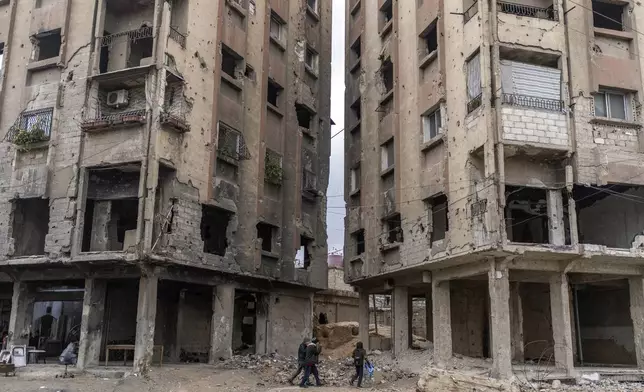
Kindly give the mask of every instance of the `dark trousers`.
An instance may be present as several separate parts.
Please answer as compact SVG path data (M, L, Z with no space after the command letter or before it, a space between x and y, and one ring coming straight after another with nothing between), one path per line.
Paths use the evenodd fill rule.
M321 385L321 381L320 381L318 372L317 367L314 363L313 365L306 365L304 375L300 384L301 387L305 386L305 385L309 378L311 374L315 377L316 383L318 386Z
M362 381L363 377L364 370L364 366L361 366L355 365L356 373L351 379L351 384L353 384L357 378L358 381L358 386L361 386Z
M292 381L301 373L304 368L304 365L300 364L299 364L297 369L295 373L289 378L290 382L294 382Z

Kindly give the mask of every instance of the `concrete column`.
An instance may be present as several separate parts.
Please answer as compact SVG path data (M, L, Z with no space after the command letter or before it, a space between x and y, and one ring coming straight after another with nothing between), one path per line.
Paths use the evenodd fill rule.
M547 203L549 222L549 242L554 245L565 245L564 216L562 190L547 190Z
M452 358L452 341L450 299L450 286L449 281L440 282L432 281L432 301L433 323L433 331L434 357L435 363L439 366L443 366Z
M110 229L109 225L111 220L111 209L112 205L111 201L95 201L94 206L90 244L90 249L93 251L105 251L109 250L109 233Z
M403 286L395 286L393 292L393 296L392 300L393 304L392 333L392 349L394 357L398 356L409 349L409 306L408 308L409 299L408 288Z
M432 301L432 297L431 292L425 293L425 313L426 321L425 319L426 325L426 339L433 342L433 316Z
M155 324L157 304L158 276L152 274L140 277L137 315L134 361L134 371L140 373L146 373L149 369L152 359L154 346Z
M524 361L524 346L523 323L523 316L522 303L520 293L520 282L510 282L510 314L511 326L512 348L512 359L516 361Z
M101 351L103 324L104 317L107 285L107 281L96 279L86 279L83 303L80 336L80 341L78 355L77 367L83 369L87 367L95 366L99 365L99 358Z
M640 276L629 278L630 302L630 309L634 332L634 339L637 364L640 369L644 369L644 278Z
M184 321L185 301L186 289L180 289L179 296L177 304L177 313L175 331L175 339L172 356L175 361L177 361L180 359L182 334Z
M256 354L267 354L267 338L268 316L268 295L257 295L256 312L256 343L255 348Z
M232 352L233 330L232 326L234 313L234 307L235 287L232 285L220 285L213 288L213 313L211 327L211 349L209 359L210 364L214 363L221 358L227 359L232 357Z
M556 366L560 368L565 369L568 374L573 374L574 370L573 348L572 335L570 307L569 288L566 273L558 273L550 278L550 294L553 336L555 345L554 352Z
M9 348L13 345L27 345L29 340L33 315L34 298L27 283L19 281L13 283L13 289L12 304L8 332L8 343L7 347Z
M511 362L512 350L511 328L510 315L510 303L509 272L507 267L500 267L493 262L488 273L488 282L490 301L490 317L491 351L493 360L492 371L492 377L503 379L509 379L513 375Z
M370 349L369 335L369 328L370 318L369 305L370 295L364 291L360 291L359 296L359 335L360 341L362 341L365 349L368 350Z

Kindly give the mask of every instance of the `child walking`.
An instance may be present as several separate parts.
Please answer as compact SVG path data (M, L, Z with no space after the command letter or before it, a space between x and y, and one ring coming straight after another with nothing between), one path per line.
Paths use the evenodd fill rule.
M356 347L353 352L353 357L356 373L350 380L350 386L358 379L357 387L360 388L362 387L362 383L364 372L364 368L365 362L370 365L369 361L366 358L366 351L363 347L363 342L357 342Z

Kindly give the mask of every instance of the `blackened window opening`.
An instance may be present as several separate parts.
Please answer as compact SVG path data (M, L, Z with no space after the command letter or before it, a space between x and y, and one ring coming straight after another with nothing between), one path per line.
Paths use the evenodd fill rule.
M623 13L625 8L623 4L610 3L608 2L592 0L593 22L594 27L621 31L624 30L623 23Z
M548 213L547 206L547 190L543 189L510 186L506 186L506 207L505 211L506 227L506 233L510 242L523 243L536 243L545 244L549 243Z
M226 234L231 215L229 212L213 207L204 205L202 208L201 233L202 240L204 241L204 252L221 256L225 255L228 244L228 240Z

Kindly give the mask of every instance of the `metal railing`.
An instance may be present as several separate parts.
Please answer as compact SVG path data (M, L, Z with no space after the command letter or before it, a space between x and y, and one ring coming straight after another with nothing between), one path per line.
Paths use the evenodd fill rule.
M92 129L105 128L125 123L143 123L147 121L147 112L144 108L140 110L136 110L128 111L106 115L101 115L94 118L85 119L80 126L85 129Z
M169 110L164 108L164 109L160 114L160 119L161 123L174 127L176 129L184 131L190 131L190 126L185 115L186 114L179 114L173 113Z
M464 18L464 23L466 23L475 16L478 12L478 1L476 1L466 10L465 10L463 14Z
M467 112L468 114L472 112L476 109L481 106L482 102L482 93L476 97L470 100L467 104Z
M153 27L149 26L145 26L138 29L117 33L106 36L98 37L99 39L100 46L108 46L122 39L127 39L131 41L135 41L140 39L151 38L153 37Z
M520 16L537 18L555 21L558 21L558 15L557 11L553 6L546 8L538 7L516 3L503 1L497 1L498 11L504 13Z
M170 28L169 37L179 44L182 48L186 49L186 43L187 35L182 33L176 28L172 26Z
M539 109L547 110L552 111L562 111L564 107L564 103L562 100L558 100L542 98L530 96L514 94L503 93L501 97L503 104Z
M45 109L41 109L25 112L23 112L16 123L10 127L7 137L9 141L13 141L15 136L22 131L28 132L33 134L38 133L43 140L48 140L51 134L53 115L54 108L47 108Z

